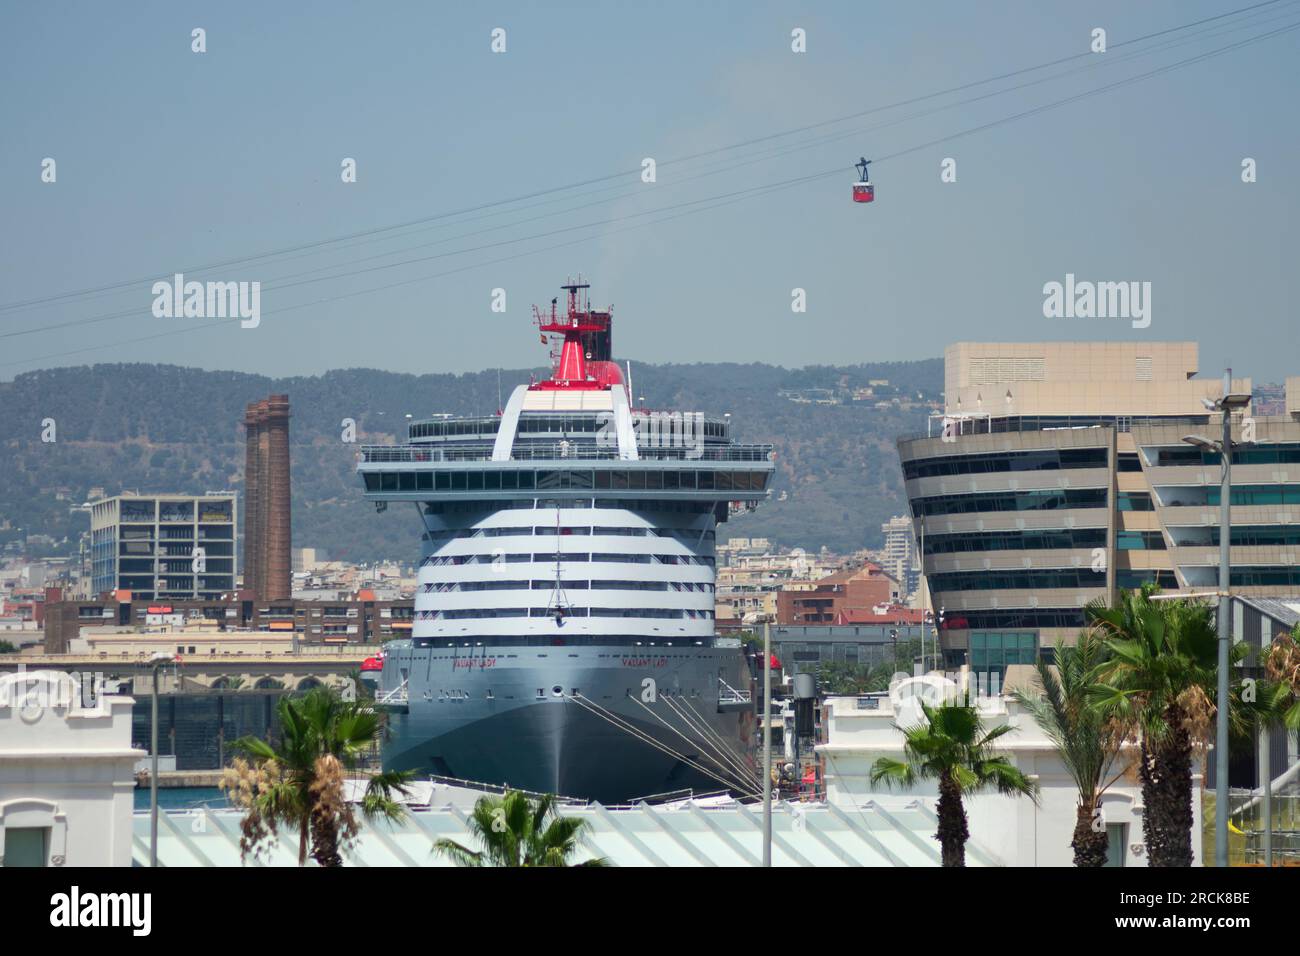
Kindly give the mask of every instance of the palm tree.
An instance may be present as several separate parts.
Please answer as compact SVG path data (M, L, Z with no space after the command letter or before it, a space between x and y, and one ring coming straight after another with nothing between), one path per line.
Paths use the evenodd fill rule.
M1274 681L1272 709L1288 729L1300 730L1300 624L1289 635L1283 634L1276 637L1269 648L1262 653L1262 661L1266 674Z
M892 679L896 673L910 674L913 669L913 662L920 651L920 642L916 640L907 640L886 649L885 658L875 665L829 661L819 664L818 677L824 692L835 695L852 695L877 692L888 690Z
M241 859L252 853L255 857L267 848L267 843L281 825L297 827L299 836L298 863L303 866L309 854L322 866L341 866L341 852L355 840L360 828L354 808L345 799L345 776L381 735L382 716L365 704L343 700L330 688L318 687L299 697L284 696L276 703L282 737L276 746L255 737L242 737L230 746L246 756L237 757L223 775L221 785L233 803L246 811L241 827ZM370 778L360 806L366 820L381 818L396 821L404 815L405 809L394 794L405 794L409 772L386 772Z
M1140 732L1139 778L1142 786L1144 836L1150 866L1192 866L1192 762L1194 750L1203 752L1210 741L1216 713L1218 637L1211 607L1182 600L1157 601L1151 598L1157 589L1149 584L1139 591L1124 592L1114 608L1099 600L1087 605L1086 617L1105 633L1109 658L1097 666L1093 696L1105 715ZM1241 702L1238 682L1230 715L1234 736L1248 733L1247 708ZM1249 651L1245 641L1232 646L1231 663L1235 665Z
M917 640L906 640L901 643L894 643L882 661L870 668L865 689L866 693L887 691L895 675L899 673L911 675L914 670L914 661L921 651L921 642Z
M555 809L555 796L547 795L534 799L518 791L508 790L502 797L484 796L477 801L470 819L470 830L483 848L475 851L447 838L436 840L433 851L449 857L459 866L546 867L566 867L580 848L583 832L588 826L587 821L559 816ZM607 860L602 857L585 861L577 866L607 866Z
M862 664L842 662L824 662L819 666L817 674L822 690L826 693L834 695L856 695L866 692L871 676L871 668Z
M936 836L941 846L943 867L965 866L965 845L970 835L962 797L991 788L1004 795L1025 795L1037 802L1037 785L1004 756L996 754L991 746L994 741L1013 729L1006 724L985 733L978 713L967 698L963 703L948 699L936 708L922 702L925 722L909 728L899 728L905 735L904 747L905 761L881 757L873 764L870 775L872 785L883 782L889 787L911 788L918 780L934 779L938 781L939 796L937 804L938 828Z
M1097 668L1107 661L1109 654L1103 635L1095 630L1085 630L1074 646L1056 645L1055 668L1039 658L1036 669L1042 693L1028 694L1017 690L1012 695L1026 710L1054 744L1078 791L1076 821L1071 842L1076 867L1101 867L1107 862L1108 836L1104 826L1097 826L1097 813L1103 793L1125 773L1124 765L1115 768L1128 734L1114 721L1106 717L1092 699L1093 678Z

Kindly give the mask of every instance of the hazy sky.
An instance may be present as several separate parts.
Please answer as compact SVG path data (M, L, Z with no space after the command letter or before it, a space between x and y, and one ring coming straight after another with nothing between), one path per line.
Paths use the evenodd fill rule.
M1299 177L1300 30L953 141L923 144L1300 21L1297 0L1126 47L1123 41L1246 6L1250 0L1118 2L941 2L601 4L44 2L10 0L0 13L0 303L11 304L188 270L189 278L261 282L261 325L248 330L229 320L154 317L151 282L0 314L0 378L41 367L141 360L288 375L357 365L412 372L531 366L545 361L528 306L548 302L568 275L591 277L594 302L616 305L615 352L639 361L763 361L790 366L936 357L950 340L1189 339L1200 342L1203 375L1229 364L1260 381L1298 373L1295 295ZM1151 282L1151 326L1136 330L1127 319L1045 319L1043 286L1070 273L1082 280ZM1105 28L1110 49L1032 73L688 161L669 160L839 118L1088 51L1096 27ZM874 156L875 204L852 204L853 161ZM413 221L425 222L313 249L300 246ZM842 168L831 175L764 193L728 194ZM295 252L197 271L197 267L289 248ZM521 200L517 197L614 174L621 176ZM646 156L660 163L653 185L637 173ZM1242 158L1256 160L1258 182L1242 183ZM955 158L957 182L940 182L940 163ZM357 183L341 182L343 159L357 160ZM791 312L792 289L806 289L807 312ZM191 51L193 28L205 29L207 53ZM806 53L791 51L793 29L806 30ZM506 312L491 311L493 289L506 289ZM55 159L56 182L42 182L43 159ZM490 49L496 27L505 29L505 53Z

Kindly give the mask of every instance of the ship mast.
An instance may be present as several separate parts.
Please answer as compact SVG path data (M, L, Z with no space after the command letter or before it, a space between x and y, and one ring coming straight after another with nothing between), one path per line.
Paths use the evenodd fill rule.
M556 511L556 527L555 580L551 595L549 607L553 614L557 626L562 626L564 617L570 606L562 585L562 555L560 549L561 525L561 510L557 504Z

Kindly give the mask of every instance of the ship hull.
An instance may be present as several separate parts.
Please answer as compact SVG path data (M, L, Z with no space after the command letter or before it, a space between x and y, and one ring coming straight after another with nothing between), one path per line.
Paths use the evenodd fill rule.
M726 699L729 688L748 687L747 668L740 648L534 647L460 649L417 647L396 651L385 660L384 687L396 687L406 680L406 706L391 713L389 738L384 749L384 768L430 774L614 804L675 790L754 790L753 711Z

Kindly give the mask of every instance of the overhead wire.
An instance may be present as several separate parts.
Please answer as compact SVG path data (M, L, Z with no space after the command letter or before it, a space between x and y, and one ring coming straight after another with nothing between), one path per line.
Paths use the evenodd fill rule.
M858 136L922 117L962 106L1045 82L1054 81L1084 70L1095 69L1103 64L1098 62L1083 68L1042 78L1010 88L998 90L965 100L943 105L920 113L901 117L864 129L841 131L814 142L782 146L769 153L738 163L728 164L677 180L667 185L674 186L686 182L731 171L741 166L750 165L813 148L844 139ZM549 231L451 251L434 255L385 264L365 269L334 273L312 281L329 281L364 274L375 271L457 256L560 234L566 232L606 225L629 218L661 212L742 194L746 191L728 193L632 213L610 219L572 225ZM39 325L0 333L0 339L18 337L65 328L91 324L139 315L139 307L131 309L95 316ZM376 260L399 254L503 229L508 229L529 222L553 218L553 214L543 214L518 221L424 243L402 250L396 250L354 260L354 264ZM1104 87L1097 90L1085 91L1077 96L1060 101L979 127L899 152L881 156L876 162L898 157L960 135L991 127L1016 118L1031 115L1041 109L1050 108L1065 102L1107 90L1112 87ZM307 277L340 268L335 264L286 275L276 276L266 281L265 290L272 291L307 284L306 282L285 282L285 280ZM1169 64L1146 74L1121 80L1115 86L1147 77L1182 64ZM1199 35L1165 42L1164 48L1182 45L1203 38ZM602 204L610 200L596 200L562 211L567 213ZM1160 50L1154 48L1130 52L1126 57L1130 58L1149 55ZM1213 35L1222 35L1250 27L1237 26ZM631 195L640 191L636 186L624 195ZM1263 22L1271 22L1289 15L1285 14ZM751 189L756 190L766 189L769 185L762 185ZM1294 4L1300 0L1285 0L1286 4ZM790 185L792 181L787 180L778 185ZM1067 57L1063 60L1073 60L1077 57ZM1261 25L1257 23L1248 26Z
M640 168L611 173L557 186L396 223L267 251L171 271L198 273L265 258L271 258L295 252L313 250L354 239L363 238L499 207L609 181L640 172ZM707 157L917 103L1042 70L1095 55L1086 51L895 102L797 127L665 160L658 164L660 168ZM1281 3L1285 6L1294 0L1264 0L1234 10L1156 31L1110 45L1109 50L1119 49L1229 18L1252 16L1258 11ZM16 311L74 298L118 290L170 277L159 272L145 277L15 302L0 303L0 312Z
M334 275L317 281L347 277L553 236L566 232L609 225L633 218L693 207L680 215L712 209L739 200L843 173L843 167L839 165L827 170L722 194L626 214L608 219L565 227L547 232L482 245L468 249L402 261ZM1007 116L878 157L876 162L882 162L1053 109L1216 56L1300 28L1300 21L1131 76ZM499 259L469 265L462 268L387 284L358 293L352 292L278 309L283 312L435 278L504 261ZM196 326L155 335L0 364L4 367L25 364L177 334L222 326ZM43 327L0 333L1 338L137 315L138 310L75 320ZM620 230L613 230L519 255L530 255L599 238ZM679 217L670 216L641 225L655 224ZM286 287L306 283L289 283Z
M742 196L673 215L608 231L595 236L588 236L517 253L482 262L472 263L438 273L415 277L374 287L329 296L312 301L266 310L262 314L277 314L296 311L351 298L427 281L484 267L525 258L584 243L609 235L640 229L741 201L748 197ZM164 332L128 339L121 339L106 345L97 345L1 363L0 368L12 367L55 358L60 358L174 336L226 329L227 325L209 323L201 325L186 326ZM763 188L771 191L781 186L768 186Z

